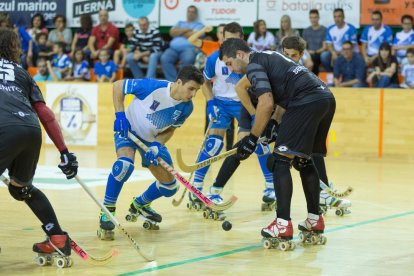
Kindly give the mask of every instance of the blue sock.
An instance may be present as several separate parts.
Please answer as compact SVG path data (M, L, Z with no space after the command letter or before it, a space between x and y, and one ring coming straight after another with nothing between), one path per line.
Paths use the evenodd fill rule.
M209 135L205 144L204 148L201 153L197 161L196 160L197 163L203 161L212 157L218 155L223 147L223 137L222 137L218 135ZM196 183L203 183L206 174L210 166L206 166L206 167L200 169L195 172L194 181L196 187L199 188L203 188L198 186L197 185Z
M107 183L104 200L104 205L115 205L117 201L119 195L124 183L127 180L121 181L116 180L111 172L108 177ZM125 157L121 157L120 159L133 163L134 162L130 159Z
M269 183L273 183L273 173L269 171L266 165L267 160L270 155L271 154L265 154L263 155L257 155L262 172L265 179L265 182Z
M135 198L135 202L141 205L145 205L162 196L157 186L156 185L156 181L152 183L144 193L140 196Z

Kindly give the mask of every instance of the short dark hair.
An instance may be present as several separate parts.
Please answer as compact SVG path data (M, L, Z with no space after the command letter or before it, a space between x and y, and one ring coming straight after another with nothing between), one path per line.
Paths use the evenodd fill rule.
M58 42L54 44L58 46L57 47L61 49L65 52L66 47L66 43L64 42L58 41L60 42Z
M131 27L134 28L134 25L131 23L127 23L124 28L124 29L131 28Z
M349 46L354 47L354 44L349 40L348 40L344 42L343 41L342 46L346 44L351 45Z
M45 26L45 22L44 17L41 13L37 13L33 15L31 19L31 27L33 27L33 23L35 18L38 17L39 17L41 22L40 27L40 29L43 29Z
M38 66L40 62L47 62L47 59L44 57L40 57L37 59L36 66Z
M282 48L285 49L293 49L299 51L299 53L303 53L306 47L306 41L300 37L298 36L290 36L285 38L284 38L282 42Z
M66 26L67 20L65 16L63 15L56 15L53 19L53 23L57 23L55 22L60 18L61 18L65 26Z
M239 32L242 38L244 34L243 29L239 23L235 22L231 22L231 23L226 24L224 28L223 33L224 35L224 32L229 32L234 34Z
M406 14L401 17L401 22L402 24L404 20L407 19L409 19L412 23L414 20L413 16Z
M0 12L0 24L4 22L6 23L7 27L11 27L10 17L8 13L6 12Z
M414 55L414 48L408 48L406 52L407 56L410 52L410 54Z
M196 14L198 14L198 9L195 5L191 5L187 7L187 10L191 8L195 10Z
M14 30L7 28L0 28L0 58L17 63L19 63L20 60L21 48L20 40L18 36L14 31Z
M81 28L85 31L90 31L92 29L93 25L93 23L92 18L90 14L84 14L80 16L80 22Z
M340 12L341 12L344 17L344 10L341 8L335 8L333 12L333 13Z
M309 12L309 14L317 14L319 17L319 11L316 9L311 9Z
M37 33L35 36L35 41L38 42L41 37L44 36L45 36L46 40L48 39L48 34L44 32L39 32L41 33Z
M202 85L204 82L204 78L202 72L197 68L193 65L186 65L179 71L177 76L177 80L180 79L184 85L186 83L189 81L194 81L199 84Z
M251 50L246 41L236 38L231 38L226 40L225 40L221 46L219 52L220 56L220 60L222 60L224 56L235 58L238 50L248 53L252 51Z
M376 10L372 12L372 15L379 15L381 19L383 18L382 13L381 11L377 10Z

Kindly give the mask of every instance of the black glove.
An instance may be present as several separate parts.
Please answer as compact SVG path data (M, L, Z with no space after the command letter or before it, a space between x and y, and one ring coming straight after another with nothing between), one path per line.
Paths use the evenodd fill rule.
M271 143L276 141L277 133L279 129L279 125L275 119L271 119L268 123L263 133L262 132L262 137L265 137L266 139L265 143Z
M239 146L237 147L237 151L236 156L237 154L238 159L243 160L247 159L255 150L257 145L258 137L257 137L252 134L249 134L251 135L245 137L239 142Z
M61 157L60 155L61 162L58 166L66 176L67 179L70 179L76 176L78 168L78 163L76 159L76 155L73 153L68 152L68 150L65 150L61 152Z

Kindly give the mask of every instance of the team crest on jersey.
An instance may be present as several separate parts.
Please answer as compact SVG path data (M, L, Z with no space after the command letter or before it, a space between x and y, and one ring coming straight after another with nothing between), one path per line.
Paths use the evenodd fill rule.
M226 67L222 67L222 75L228 75L229 73L229 69Z
M180 110L175 110L172 116L172 118L175 122L181 114L183 112Z
M160 102L159 102L155 100L154 100L151 106L150 107L151 110L155 111L158 107L160 104Z

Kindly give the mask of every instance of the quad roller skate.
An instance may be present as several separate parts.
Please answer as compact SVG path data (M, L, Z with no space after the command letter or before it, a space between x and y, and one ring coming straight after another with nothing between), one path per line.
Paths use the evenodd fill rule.
M304 221L300 223L299 222L298 228L301 232L299 234L299 239L302 243L303 244L310 244L314 245L318 244L322 245L326 244L327 240L327 239L323 234L325 226L324 223L323 216L321 215L317 215L308 213L308 218Z
M100 227L97 231L97 235L99 239L104 240L114 240L114 230L115 226L113 223L105 213L106 212L101 211L99 223L100 223ZM113 215L115 215L116 206L106 206L109 212Z
M39 254L35 258L35 262L40 266L45 266L54 264L59 268L71 267L73 265L73 261L70 256L71 252L70 239L67 233L60 235L54 235L47 237L45 241L39 243L33 244L33 251Z
M271 211L276 209L276 203L277 205L275 191L273 187L272 188L267 187L263 192L262 202L263 200L263 202L261 206L261 211ZM272 185L273 186L273 182Z
M125 218L126 220L132 222L136 222L138 218L144 221L143 226L144 229L149 230L159 230L159 225L156 224L162 222L162 217L155 210L150 207L150 203L143 205L138 204L134 199L131 204L129 210L129 214L127 214Z
M221 220L225 220L226 216L223 211L214 211L210 208L208 207L207 206L203 212L203 217L206 219ZM212 186L210 187L210 191L211 192L207 193L207 197L214 203L219 205L223 203L223 200L220 194L222 192L223 188L219 188Z
M338 216L342 216L346 214L350 214L352 212L347 208L352 205L350 201L346 199L341 199L333 197L323 190L321 190L320 193L320 208L321 212L325 215L326 214L328 209L332 208L336 208L335 214Z
M276 218L270 225L262 229L261 234L263 237L262 241L264 248L269 249L274 248L278 248L282 251L294 250L296 248L296 244L292 241L293 233L293 229L291 221L283 220L285 219Z
M205 209L205 207L202 201L193 194L194 193L189 192L188 194L189 198L189 202L187 204L187 208L190 210L200 211ZM201 191L202 189L197 188Z

